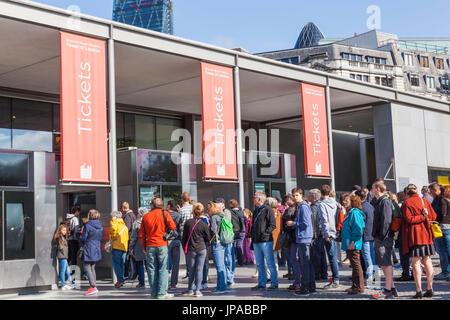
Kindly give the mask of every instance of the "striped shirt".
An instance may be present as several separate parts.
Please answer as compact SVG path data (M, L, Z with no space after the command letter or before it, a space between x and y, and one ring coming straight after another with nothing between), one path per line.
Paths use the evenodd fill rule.
M180 228L181 235L183 234L184 226L185 222L188 220L193 218L193 205L189 204L185 204L180 210L181 217Z

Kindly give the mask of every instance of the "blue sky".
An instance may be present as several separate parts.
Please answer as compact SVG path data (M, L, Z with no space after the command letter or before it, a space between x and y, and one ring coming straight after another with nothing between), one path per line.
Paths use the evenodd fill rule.
M401 37L443 37L450 38L450 18L448 0L369 0L232 0L174 0L174 34L181 37L229 48L242 47L253 53L292 48L302 27L309 21L315 22L327 38L341 38L368 31L367 24L369 17L366 11L369 6L375 5L380 8L381 31L397 34ZM64 8L77 4L83 13L108 19L112 19L113 0L35 0L41 3Z

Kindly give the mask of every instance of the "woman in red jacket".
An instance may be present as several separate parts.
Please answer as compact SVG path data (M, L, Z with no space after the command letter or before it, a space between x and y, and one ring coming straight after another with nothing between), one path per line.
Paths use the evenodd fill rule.
M419 299L423 297L433 297L433 292L432 288L434 272L430 256L435 252L434 248L430 222L436 220L436 214L429 202L425 199L420 198L417 187L411 183L406 189L407 194L409 197L402 206L402 254L409 254L412 264L414 277L416 284L416 295L412 298ZM423 296L422 293L421 276L422 274L421 261L425 267L427 280L427 290Z

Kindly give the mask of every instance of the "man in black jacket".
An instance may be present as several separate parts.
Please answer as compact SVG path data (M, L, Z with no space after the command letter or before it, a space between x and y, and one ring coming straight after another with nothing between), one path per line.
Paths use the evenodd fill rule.
M233 226L233 231L235 236L234 239L232 254L232 268L234 273L235 267L235 262L237 257L237 262L239 266L243 266L244 262L243 249L243 244L245 237L245 220L244 213L237 200L233 199L229 201L229 206L231 210L231 219Z
M273 238L272 233L276 228L276 222L274 213L271 207L266 200L266 196L264 192L256 192L254 198L255 209L253 215L251 234L254 253L258 271L258 285L251 289L258 290L265 289L267 284L266 261L270 272L270 278L271 285L268 290L273 290L278 288L278 274L275 263L273 251Z
M373 295L373 298L377 299L384 298L388 299L397 296L397 292L393 280L392 252L394 243L394 234L391 230L392 214L392 202L386 194L386 184L382 181L373 183L371 191L375 198L374 207L375 208L374 215L372 235L374 239L375 263L380 266L385 276L385 285L382 291L378 294Z

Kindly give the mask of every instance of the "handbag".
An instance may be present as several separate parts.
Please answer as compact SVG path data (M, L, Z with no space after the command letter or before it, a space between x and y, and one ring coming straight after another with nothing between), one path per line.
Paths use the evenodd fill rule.
M443 234L438 222L434 221L430 221L432 222L427 223L428 226L431 231L431 232L433 239L439 238L443 236ZM422 197L421 199L422 203L424 208L423 207L422 214L423 214L427 216L428 216L427 208L426 210Z
M196 226L201 220L199 219L195 224L192 229L188 238L186 244L184 251L185 255L187 255L188 247L189 242L193 232Z
M106 253L108 253L108 254L112 252L112 248L114 240L115 239L111 239L109 240L108 240L105 244L104 248ZM126 226L124 226L122 230L118 233L118 235L119 237L126 228Z

